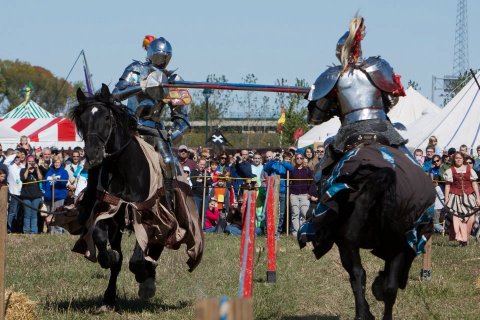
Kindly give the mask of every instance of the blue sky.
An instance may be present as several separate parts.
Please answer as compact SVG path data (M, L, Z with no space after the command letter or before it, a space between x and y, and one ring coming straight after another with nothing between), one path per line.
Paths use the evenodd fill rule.
M3 1L0 22L0 59L17 59L47 68L57 76L65 77L80 51L85 50L95 86L105 83L113 87L124 68L133 59L143 60L146 54L140 44L145 34L167 37L173 46L174 54L169 67L174 68L187 80L202 81L209 74L225 75L230 82L240 82L247 73L255 73L259 83L272 84L278 78L286 78L291 85L297 78L304 78L311 84L327 65L337 63L334 53L336 41L346 30L350 19L358 11L366 18L367 34L363 44L364 56L380 55L390 62L405 84L410 80L418 82L424 95L430 98L432 75L440 76L452 74L457 0L440 0L306 1L250 1L164 1L97 1L85 0L80 2L52 0L39 1L25 0L21 1ZM480 1L469 1L469 59L471 68L480 68L479 41L480 19L476 19L480 12ZM69 80L83 80L83 74L79 64Z

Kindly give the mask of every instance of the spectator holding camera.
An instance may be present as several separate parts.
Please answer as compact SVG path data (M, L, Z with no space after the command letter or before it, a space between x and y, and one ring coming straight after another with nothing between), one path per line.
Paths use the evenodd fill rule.
M44 179L48 181L44 184L44 197L45 203L48 211L55 211L55 209L63 205L65 200L67 197L67 183L69 179L69 175L62 165L60 158L61 157L55 156L52 158L53 165L47 172ZM60 234L64 232L62 227L49 227L49 233L56 234Z
M280 153L278 152L274 154L274 159L268 162L264 166L264 170L268 176L274 176L279 175L281 180L280 179L279 202L279 208L277 230L277 239L283 229L283 226L285 218L285 211L286 203L287 189L286 180L288 171L293 171L294 169L293 165L290 163L292 155L290 152L285 152L282 157Z
M43 194L40 188L38 181L42 180L43 176L38 165L37 164L33 155L29 155L27 158L27 164L26 168L22 168L20 172L20 177L22 182L21 195L24 208L23 231L24 234L38 234L38 210Z

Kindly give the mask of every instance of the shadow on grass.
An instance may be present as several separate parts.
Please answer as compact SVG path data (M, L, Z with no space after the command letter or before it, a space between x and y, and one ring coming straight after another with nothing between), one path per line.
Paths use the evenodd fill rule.
M338 320L341 318L337 316L317 315L307 315L305 316L288 316L280 318L283 320Z
M159 301L145 301L137 299L128 299L117 297L117 303L114 312L122 314L123 313L138 313L146 311L148 312L155 313L160 311L177 310L183 309L192 305L192 303L188 301L179 301L175 304L166 304ZM102 297L95 297L97 298L80 299L72 301L60 300L47 302L44 307L45 309L56 310L63 312L72 311L72 310L90 313L93 314L97 314L99 309L102 305Z

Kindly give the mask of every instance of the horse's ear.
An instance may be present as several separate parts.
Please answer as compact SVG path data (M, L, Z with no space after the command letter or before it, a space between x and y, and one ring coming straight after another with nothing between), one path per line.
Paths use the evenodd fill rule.
M105 100L109 100L111 96L110 91L107 85L106 84L102 84L101 93L101 97L105 99Z
M76 93L77 99L80 103L81 102L86 100L86 97L84 93L81 89L82 88L78 88Z

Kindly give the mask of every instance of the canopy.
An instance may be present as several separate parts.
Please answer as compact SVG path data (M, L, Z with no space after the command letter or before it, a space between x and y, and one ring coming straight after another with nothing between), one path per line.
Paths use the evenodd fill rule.
M22 135L28 136L32 145L36 147L49 147L54 146L58 148L64 147L65 148L79 146L83 146L83 142L76 132L74 123L68 119L64 118L38 119L27 118L23 119L0 119L0 140L5 151L5 148L15 148Z
M3 116L3 118L8 119L34 118L56 118L52 114L47 111L33 101L29 99L23 102L15 108Z
M388 115L392 123L400 123L407 127L421 118L427 115L431 114L435 114L439 113L441 109L435 104L431 101L426 98L412 87L409 87L406 91L406 96L400 98L397 104L389 111Z
M439 113L441 109L432 102L426 98L412 87L409 87L406 91L406 96L400 97L398 102L388 114L389 117L393 123L400 123L406 126L416 122L420 119L427 115ZM338 117L336 117L322 124L315 126L300 138L298 142L298 147L301 148L311 145L316 142L324 142L329 137L335 135L340 127L340 121Z
M433 135L437 137L439 147L444 148L448 148L453 147L458 149L462 144L466 144L468 147L473 148L480 143L480 91L473 77L462 89L439 113L427 115L408 128L407 133L405 137L409 139L408 147L413 149L420 148L425 149L428 143L429 137ZM480 76L480 71L476 76L478 80Z

